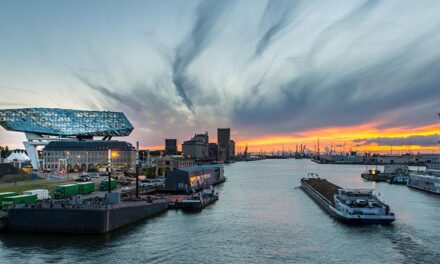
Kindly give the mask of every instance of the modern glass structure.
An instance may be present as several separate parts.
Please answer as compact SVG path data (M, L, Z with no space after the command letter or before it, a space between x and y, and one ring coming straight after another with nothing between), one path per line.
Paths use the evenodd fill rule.
M50 108L24 108L22 109L12 109L0 110L0 125L6 129L12 131L27 132L45 135L50 135L62 137L66 137L73 136L77 137L110 136L128 136L134 128L124 114L120 112L96 111L75 110Z
M28 141L23 142L34 169L39 169L39 164L37 147L46 145L52 141L69 141L80 139L93 139L93 137L103 137L103 139L110 139L114 136L128 136L134 128L125 115L120 112L98 111L93 111L51 108L24 108L20 109L8 109L0 110L0 125L10 131L24 132Z

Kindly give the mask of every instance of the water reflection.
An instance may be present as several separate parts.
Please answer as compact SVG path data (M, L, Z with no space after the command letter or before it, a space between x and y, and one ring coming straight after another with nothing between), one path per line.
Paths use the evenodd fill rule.
M316 263L339 262L351 263L355 260L361 263L397 263L438 262L440 238L440 197L411 189L405 186L366 182L359 175L365 170L365 166L325 165L316 164L306 160L265 160L225 165L225 173L229 180L220 187L220 200L198 212L171 210L153 219L142 221L106 235L70 235L50 234L0 233L0 263L48 263L69 263L73 262L90 263L114 262L120 260L142 263L186 263L190 262L211 263L271 263ZM389 203L397 218L396 222L389 226L351 226L343 224L330 217L299 188L300 180L309 172L314 172L340 186L348 188L375 188L382 199Z

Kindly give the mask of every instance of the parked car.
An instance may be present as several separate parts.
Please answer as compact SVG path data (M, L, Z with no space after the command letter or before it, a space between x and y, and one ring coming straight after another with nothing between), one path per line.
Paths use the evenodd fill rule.
M80 182L92 181L91 180L91 176L87 175L81 175L79 178L75 179L75 181Z
M128 191L132 189L131 187L125 186L121 188L121 191Z

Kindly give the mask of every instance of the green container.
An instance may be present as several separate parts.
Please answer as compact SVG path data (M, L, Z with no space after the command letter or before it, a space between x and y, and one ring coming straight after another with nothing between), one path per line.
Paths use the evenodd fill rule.
M104 180L100 182L100 190L103 191L108 190L108 180ZM117 182L115 180L111 180L111 189L115 189L117 186Z
M37 202L37 195L15 195L17 196L13 196L5 197L2 202L2 207L4 210L8 210L9 209L15 205L24 204L33 204Z
M79 185L80 194L85 195L85 194L89 194L95 191L95 183L93 182L82 182L84 183L80 183L76 184Z
M57 185L54 191L54 197L55 199L59 199L71 197L71 196L80 194L80 188L79 184L67 184L63 185Z
M15 192L2 192L4 193L0 193L0 209L2 209L2 202L4 198L12 196L16 196L19 194Z

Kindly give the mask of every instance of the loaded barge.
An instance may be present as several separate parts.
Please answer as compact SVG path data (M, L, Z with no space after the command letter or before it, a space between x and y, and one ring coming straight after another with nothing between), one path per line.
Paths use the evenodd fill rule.
M118 197L119 193L112 193L112 197L102 200L97 197L87 200L79 200L74 202L64 201L59 203L47 202L39 203L35 205L12 208L8 212L8 221L7 230L14 231L45 232L74 233L103 234L114 230L148 217L161 213L167 209L167 203L165 199L141 199L124 201L120 201Z
M394 213L391 212L389 206L382 202L373 194L373 190L357 189L344 189L324 179L318 178L313 173L313 177L301 178L301 188L319 205L329 214L340 221L351 224L381 224L385 225L389 224L395 220Z

